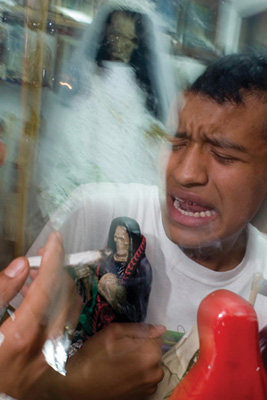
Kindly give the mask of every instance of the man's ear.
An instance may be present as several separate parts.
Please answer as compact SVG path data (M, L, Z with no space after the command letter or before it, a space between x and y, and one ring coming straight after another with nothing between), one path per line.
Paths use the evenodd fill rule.
M0 166L3 165L4 162L6 157L6 148L5 144L1 141L0 142Z

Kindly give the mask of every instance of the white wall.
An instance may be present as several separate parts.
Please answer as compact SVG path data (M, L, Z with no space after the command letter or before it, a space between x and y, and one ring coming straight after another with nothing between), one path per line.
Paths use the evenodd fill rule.
M238 13L241 17L245 17L254 15L260 12L267 10L267 1L265 0L232 0L233 7Z

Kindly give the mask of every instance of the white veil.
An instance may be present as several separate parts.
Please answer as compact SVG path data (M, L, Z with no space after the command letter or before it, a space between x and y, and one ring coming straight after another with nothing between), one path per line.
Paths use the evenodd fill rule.
M92 24L84 34L80 45L73 55L67 76L60 90L55 102L51 102L45 118L47 123L41 138L40 144L38 178L38 197L39 207L45 217L49 216L68 196L71 191L80 184L97 181L130 182L149 184L155 184L158 172L156 159L167 120L171 104L175 96L176 90L172 71L168 56L169 51L164 42L164 32L160 29L159 17L154 9L154 4L149 1L121 0L111 0L98 10ZM119 145L123 151L117 153L107 150L109 139L112 147L112 134L110 126L107 121L104 129L98 130L98 125L105 123L106 115L98 116L94 112L91 105L86 106L87 99L90 97L94 78L98 69L98 77L101 77L101 67L95 63L100 45L105 33L105 28L109 15L113 12L123 10L139 14L142 22L142 37L144 48L139 66L131 65L134 74L139 67L145 78L140 80L144 92L148 89L148 96L152 101L146 112L144 124L138 112L140 105L135 108L129 103L127 110L128 114L132 114L122 127L118 124L113 129L121 135ZM119 164L117 177L114 173L114 181L109 170L115 168L115 164ZM131 87L131 82L128 88L121 89L122 96L122 103ZM142 130L144 134L151 129L157 136L155 140L147 134L139 135ZM102 94L99 98L99 109L106 102ZM98 150L102 149L103 157L97 157ZM106 140L101 133L106 130ZM106 84L99 81L103 89ZM105 162L103 174L101 165ZM99 141L97 149L95 141ZM135 133L130 131L131 126ZM93 132L96 136L94 141Z
M170 52L169 46L164 38L164 33L161 28L160 17L155 10L155 4L147 0L140 1L134 0L111 0L103 5L97 12L94 18L93 22L83 36L81 45L76 51L73 57L69 71L69 76L73 79L70 83L72 88L67 95L68 90L66 85L61 91L61 95L65 102L71 101L68 97L73 93L75 94L77 90L81 90L80 85L88 84L94 73L96 57L99 45L105 34L105 27L108 18L111 13L119 10L141 14L145 30L142 34L146 35L146 46L149 53L148 66L151 77L151 84L158 98L157 100L160 104L160 120L166 124L171 104L176 94L176 90L171 65L168 60L168 56ZM75 81L78 87L72 87Z

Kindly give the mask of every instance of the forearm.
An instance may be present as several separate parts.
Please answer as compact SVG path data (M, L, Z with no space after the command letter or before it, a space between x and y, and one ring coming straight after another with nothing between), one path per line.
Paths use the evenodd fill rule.
M67 381L66 377L58 373L51 368L45 372L46 373L42 375L40 379L31 387L29 391L18 400L69 400L72 398L67 396L65 390Z

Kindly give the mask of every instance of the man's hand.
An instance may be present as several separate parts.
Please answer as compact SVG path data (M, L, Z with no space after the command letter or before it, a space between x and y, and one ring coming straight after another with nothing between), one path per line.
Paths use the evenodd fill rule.
M69 316L71 308L71 300L75 299L79 303L74 284L62 267L64 255L61 236L57 232L50 235L46 245L42 251L42 263L37 276L30 287L23 302L13 315L0 326L0 391L19 399L49 368L42 353L43 346L46 340L62 333L66 321L76 323L76 316L72 321ZM10 301L20 289L29 273L29 265L26 258L20 258L13 261L0 275L0 302L2 306Z
M142 400L156 391L157 385L163 377L163 371L159 365L161 357L161 347L162 343L161 336L165 331L165 327L142 324L121 324L113 323L89 339L83 346L69 361L67 365L67 373L66 377L57 375L51 371L46 374L46 379L36 385L36 394L32 396L28 395L27 400L39 399L52 400L86 400L90 399L97 400ZM41 392L44 397L39 397Z
M16 295L21 289L29 273L29 265L27 259L23 257L21 257L12 261L7 268L0 273L0 315L2 312L9 303Z
M128 324L112 324L88 340L80 351L71 359L67 368L69 381L79 387L79 392L76 398L85 399L89 389L94 395L94 400L101 400L107 398L107 392L109 400L142 399L155 392L157 384L163 377L163 372L159 364L162 355L161 350L162 341L161 336L165 331L165 328L161 326L153 326L145 324ZM77 384L85 377L88 385Z

